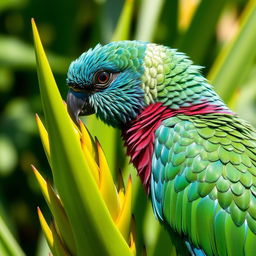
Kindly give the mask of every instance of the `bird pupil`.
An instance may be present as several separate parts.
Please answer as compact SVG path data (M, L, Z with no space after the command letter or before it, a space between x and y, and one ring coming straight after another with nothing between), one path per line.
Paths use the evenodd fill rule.
M98 81L101 83L106 83L108 81L109 75L107 72L101 72L98 77Z

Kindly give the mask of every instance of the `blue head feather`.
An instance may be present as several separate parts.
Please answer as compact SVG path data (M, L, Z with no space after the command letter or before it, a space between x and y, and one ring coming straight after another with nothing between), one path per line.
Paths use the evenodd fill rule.
M143 63L147 43L135 41L121 41L119 42L113 42L103 46L99 44L93 49L91 49L81 55L79 58L72 62L69 68L67 78L67 83L71 85L74 84L81 89L79 92L74 92L78 98L86 98L98 117L108 124L119 128L134 118L143 107L145 105L144 98L144 92L141 88L141 77L144 72ZM95 73L100 70L106 70L116 75L107 88L100 90L93 90L93 80ZM86 88L91 89L86 92Z

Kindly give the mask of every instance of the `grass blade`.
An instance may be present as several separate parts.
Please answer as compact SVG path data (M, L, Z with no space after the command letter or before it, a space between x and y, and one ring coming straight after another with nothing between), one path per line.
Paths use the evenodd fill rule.
M12 256L25 256L24 252L22 250L17 243L6 225L3 220L1 216L0 217L0 239L1 247L3 247L5 252L1 251L1 254Z

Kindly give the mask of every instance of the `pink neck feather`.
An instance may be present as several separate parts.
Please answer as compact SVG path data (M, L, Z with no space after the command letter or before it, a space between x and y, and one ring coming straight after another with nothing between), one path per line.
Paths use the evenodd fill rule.
M163 120L180 114L187 115L196 115L212 113L220 113L233 114L230 112L224 111L219 107L215 105L209 105L206 101L200 104L194 105L187 107L182 107L176 110L169 108L158 102L150 105L145 108L127 127L128 128L122 130L122 134L125 144L127 148L127 155L131 156L131 161L137 170L142 182L145 189L149 194L150 186L151 165L154 146L155 132L161 124Z

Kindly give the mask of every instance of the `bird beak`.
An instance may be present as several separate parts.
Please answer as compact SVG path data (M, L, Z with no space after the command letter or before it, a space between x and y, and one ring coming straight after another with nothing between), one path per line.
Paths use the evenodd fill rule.
M74 92L73 90L69 90L67 96L67 106L68 112L73 121L78 125L79 123L79 117L77 116L90 115L94 113L95 113L94 109L89 103L89 99L88 95L84 93Z

